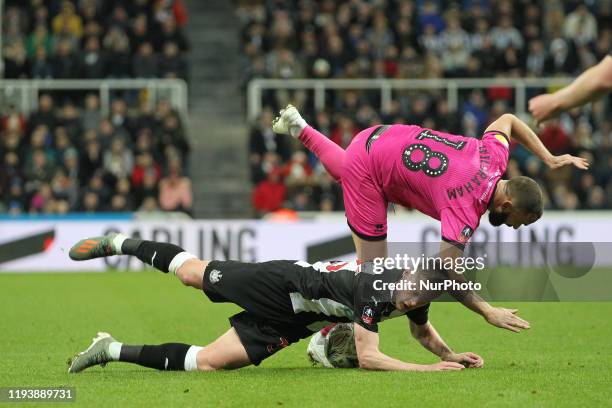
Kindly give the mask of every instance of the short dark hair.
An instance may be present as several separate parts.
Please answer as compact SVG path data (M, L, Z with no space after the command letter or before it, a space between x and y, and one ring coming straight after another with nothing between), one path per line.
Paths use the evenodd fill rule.
M518 209L524 211L527 215L531 215L535 217L534 221L540 218L543 212L543 194L540 187L536 181L528 177L522 176L518 176L509 180L506 187L506 193L512 200L513 206Z

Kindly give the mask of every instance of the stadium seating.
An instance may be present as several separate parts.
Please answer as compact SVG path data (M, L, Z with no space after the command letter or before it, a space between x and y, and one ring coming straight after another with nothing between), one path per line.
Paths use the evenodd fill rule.
M5 67L4 78L68 79L79 78L187 78L187 67L184 54L190 47L181 27L186 24L186 12L180 0L151 2L147 1L98 1L94 0L74 1L29 1L7 0L5 6L3 33L3 59Z
M0 146L0 213L7 212L13 215L26 213L43 214L62 214L68 212L131 211L138 210L149 211L162 210L190 212L192 205L190 180L182 175L188 158L189 146L179 116L164 99L159 102L153 113L144 102L138 109L128 109L124 100L119 98L112 102L110 114L106 117L101 115L97 94L91 93L85 97L84 107L77 106L70 100L60 104L47 94L41 94L38 110L26 118L13 107L1 118L2 142Z
M413 78L573 76L597 62L612 49L612 20L603 3L593 2L591 10L577 1L461 1L324 1L270 2L238 1L237 13L242 23L243 51L250 59L244 82L254 78ZM395 94L390 109L382 111L375 97L363 91L328 91L326 110L317 112L312 109L312 95L299 91L289 95L284 90L265 94L265 107L259 121L253 124L250 135L250 160L255 188L253 206L259 214L283 207L299 210L342 210L342 199L334 187L330 187L324 170L311 154L306 161L294 152L304 149L292 140L275 137L270 128L270 118L289 99L300 106L307 120L341 146L346 147L358 131L376 123L413 123L428 127L477 137L491 120L510 109L513 92L509 87L461 93L459 109L453 113L440 92L408 92ZM612 125L609 104L601 100L588 109L572 111L541 130L542 139L552 151L578 154L593 159L592 171L581 173L564 170L545 172L540 162L520 146L513 145L508 175L525 174L535 178L545 187L547 207L561 209L609 209L612 203L612 179L609 174L612 157ZM275 200L261 200L261 191L275 190ZM543 90L532 89L533 96Z
M191 212L192 205L191 183L186 174L189 146L180 116L166 100L159 100L154 112L148 105L148 100L135 92L113 94L108 115L103 115L98 93L71 92L53 92L40 94L38 109L26 118L14 105L4 107L0 125L0 213L19 214L61 214L69 212L130 211L154 211L161 210ZM4 11L3 42L4 74L7 79L38 79L163 78L188 78L184 57L189 45L181 29L186 23L186 14L181 1L156 2L42 1L23 2L8 0Z

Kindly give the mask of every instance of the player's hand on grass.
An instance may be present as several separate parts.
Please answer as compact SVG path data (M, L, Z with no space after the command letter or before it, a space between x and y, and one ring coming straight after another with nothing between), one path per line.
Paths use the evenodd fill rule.
M586 159L579 157L573 156L568 154L564 154L566 155L554 156L549 160L545 163L552 169L554 169L568 165L572 165L580 169L585 170L589 169L589 163Z
M466 368L482 368L484 365L484 361L482 357L474 353L470 352L465 352L463 353L453 353L443 357L443 361L458 363L462 365Z
M484 316L488 323L497 327L506 329L515 332L520 332L521 330L530 328L530 323L516 315L518 311L517 309L508 309L500 307L496 307L490 309Z
M461 364L455 362L445 361L441 361L441 362L429 365L423 366L423 371L456 371L463 370L465 367Z

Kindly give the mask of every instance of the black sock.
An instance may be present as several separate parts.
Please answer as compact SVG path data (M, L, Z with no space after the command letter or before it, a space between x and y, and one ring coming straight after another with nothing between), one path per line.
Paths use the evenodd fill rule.
M186 355L191 346L186 344L178 343L167 343L159 345L122 345L120 353L119 361L134 363L146 367L161 370L185 370L184 364Z
M135 255L139 260L152 266L165 273L169 271L170 264L173 258L180 253L185 251L184 249L174 244L157 242L152 241L128 238L123 243L121 247L121 253L129 255Z

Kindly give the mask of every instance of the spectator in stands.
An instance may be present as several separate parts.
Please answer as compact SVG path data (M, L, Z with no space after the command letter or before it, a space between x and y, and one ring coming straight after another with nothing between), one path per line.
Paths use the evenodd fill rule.
M129 179L125 178L122 178L117 180L115 189L115 193L111 199L111 211L119 211L123 212L128 211L132 211L135 209L134 204L131 193L131 187Z
M185 163L190 147L178 114L166 100L160 100L155 114L151 111L149 101L143 100L139 108L130 113L124 100L113 99L108 116L102 116L97 94L86 95L83 113L70 99L55 109L56 104L50 94L42 93L39 98L38 107L27 119L13 106L8 105L0 118L0 211L15 215L29 212L46 213L65 213L69 211L130 211L142 206L148 210L157 208L158 184L160 170L159 162ZM166 179L165 202L172 201L173 190L181 190L181 209L191 211L190 184L187 178L173 175L177 172L172 170ZM133 147L138 155L138 166L133 169ZM151 129L160 132L153 136Z
M21 42L6 47L4 51L4 77L11 79L24 79L28 77L30 70L30 65L27 57L25 48Z
M40 186L35 193L34 193L30 202L29 211L31 213L48 213L53 212L54 199L51 187L48 183L44 183L40 185Z
M130 210L130 208L128 204L126 196L120 194L116 194L112 196L111 201L110 210L114 212L125 212Z
M332 130L329 138L344 149L348 147L351 142L353 138L359 131L354 122L348 115L343 114L339 114L337 122L338 123L337 127Z
M132 151L126 148L126 142L124 138L119 136L115 136L112 141L109 150L106 151L103 157L104 170L118 179L127 177L131 174L134 163Z
M525 71L528 76L533 76L538 77L543 75L545 66L546 59L546 55L542 41L538 40L534 40L529 43L528 48L528 52L527 56L525 60Z
M180 78L186 80L187 78L187 67L184 59L179 53L179 49L176 43L169 41L164 44L162 57L158 63L159 71L159 76L165 78Z
M5 113L1 116L0 121L0 131L5 131L5 130L18 132L21 134L25 133L26 129L26 122L24 116L17 111L14 105L9 105Z
M41 147L32 152L30 160L26 164L24 173L30 185L34 186L38 186L38 183L48 182L50 181L55 170L55 165L49 160L47 155Z
M34 57L38 50L41 46L47 55L53 51L53 36L49 32L45 24L37 24L34 29L27 38L26 43L26 48L27 56L30 58Z
M94 176L95 172L103 166L103 162L102 149L100 143L96 138L87 142L85 148L80 157L79 170L79 180L81 185L84 185Z
M339 211L343 209L342 193L341 188L326 171L320 170L313 191L313 200L315 203L319 203L319 211Z
M114 5L108 24L111 27L118 28L123 32L127 32L130 23L128 14L125 8L120 2Z
M97 95L93 93L89 93L85 98L85 108L81 115L81 126L85 131L97 129L102 116L101 115L99 104L99 99Z
M141 45L145 43L153 44L151 43L155 40L150 32L149 27L147 14L141 13L136 16L133 20L131 28L129 32L130 34L130 44L133 49L140 49Z
M510 47L519 50L523 48L524 42L521 32L512 24L512 18L509 16L505 16L500 19L499 26L494 27L491 31L491 37L494 45L498 51L503 51Z
M153 171L150 169L143 173L142 182L141 184L135 186L134 191L135 198L135 202L138 207L145 205L145 201L153 199L157 207L158 206L157 202L159 194L159 176Z
M162 151L166 153L168 148L171 147L179 151L181 161L185 163L190 150L189 142L185 136L185 132L181 123L179 115L175 112L170 112L163 120L160 127L158 139Z
M142 99L140 102L138 111L137 116L133 118L133 124L135 129L137 129L137 133L142 131L146 131L151 134L151 129L156 125L157 121L156 122L155 112L152 110L153 106L149 100Z
M24 144L22 143L23 137L19 132L15 131L9 131L4 132L3 141L3 147L5 152L10 153L14 153L22 157L24 152L25 148Z
M186 177L182 176L182 165L179 160L174 160L169 163L168 175L160 180L159 185L159 200L160 208L166 211L179 211L191 214L193 202L191 186L191 181Z
M99 38L95 36L88 36L85 40L84 50L79 58L79 76L82 78L88 79L105 78L107 71L107 58L100 48ZM111 60L114 65L115 61L111 59Z
M67 39L63 39L59 41L56 54L52 62L52 71L55 79L66 79L77 78L79 71L79 66L74 54L71 40Z
M419 15L419 23L421 32L425 31L426 27L431 27L435 33L441 32L444 27L444 22L440 13L437 2L429 0L425 0L422 4Z
M117 136L122 138L126 141L130 139L130 136L126 129L121 126L115 126L109 118L105 118L100 121L99 126L98 135L103 149L108 149L110 146L113 139Z
M51 79L53 76L53 70L51 62L49 61L46 49L42 46L39 46L36 50L33 60L31 61L30 72L29 77L36 79Z
M183 33L181 29L177 26L176 21L173 16L169 16L163 19L161 23L161 30L157 33L158 35L154 43L161 47L157 50L162 52L162 47L165 48L165 45L170 42L175 44L181 52L187 51L189 48L189 44L186 37Z
M57 161L63 164L63 170L69 178L75 182L79 179L79 156L76 148L70 147L63 152L60 157L62 159Z
M572 73L576 70L577 66L572 45L566 40L562 38L554 38L550 44L550 54L546 61L545 66L546 72L557 74L558 73L566 73L564 74Z
M137 51L132 60L132 73L135 78L154 78L159 76L159 61L157 56L154 52L153 45L149 42L142 42L139 46Z
M54 135L54 142L53 147L56 158L63 157L64 153L70 148L72 148L70 138L67 133L66 128L62 126L58 126L55 130Z
M152 154L148 152L143 152L136 157L136 164L133 169L131 176L131 180L132 184L135 188L139 188L143 185L144 179L146 174L152 174L155 180L158 181L161 175L161 170L160 165L154 162Z
M23 213L27 211L27 202L26 195L23 188L23 181L19 178L15 178L11 180L8 191L5 201L9 214L14 215Z
M117 26L115 26L108 31L103 41L104 47L109 56L109 58L112 62L109 66L108 73L108 77L113 78L126 78L130 76L131 65L131 61L129 43L129 38L123 30Z
M132 133L133 125L132 120L128 116L127 109L127 105L124 99L120 98L116 98L111 102L109 118L114 127L124 129L130 134Z
M80 209L81 211L89 213L94 213L103 210L102 206L101 208L100 197L96 193L91 191L87 191L84 195L82 201L82 205Z
M283 182L281 176L281 172L278 170L274 170L269 173L266 179L258 183L252 193L252 203L255 210L260 214L275 211L281 208L286 198L287 192L287 188Z
M160 76L186 78L187 70L184 54L189 48L188 40L182 31L187 19L185 7L180 0L160 1L139 0L135 2L107 4L98 0L69 0L50 2L50 13L45 2L37 0L33 2L11 2L6 9L2 35L4 70L5 78L128 78L135 64L133 58L146 42L158 48L153 52L154 56L168 52L166 57L172 60L162 72L159 67L137 74L143 77L155 77ZM167 43L174 43L178 49L166 48ZM152 59L146 47L144 53L148 59Z
M305 152L299 149L298 151L294 152L291 158L282 169L282 174L285 184L290 187L301 187L311 185L313 171L307 160L307 156Z
M587 44L593 42L597 37L598 28L596 18L589 11L586 4L582 3L577 5L576 9L566 16L563 29L565 37L572 39L578 44Z
M11 185L13 180L23 180L23 175L21 171L20 160L19 156L15 152L9 151L4 154L3 158L3 162L1 163L1 167L3 171L0 171L0 198L9 191Z
M157 201L155 197L148 197L143 200L142 205L139 206L138 209L139 212L156 212L160 210Z
M78 136L82 130L80 117L79 112L74 104L71 100L67 100L63 107L57 113L57 117L58 125L64 128L70 140L76 140Z
M77 39L81 37L83 32L82 21L81 17L76 12L74 4L70 1L64 0L61 5L61 12L52 19L52 27L53 31L56 35L71 36Z

